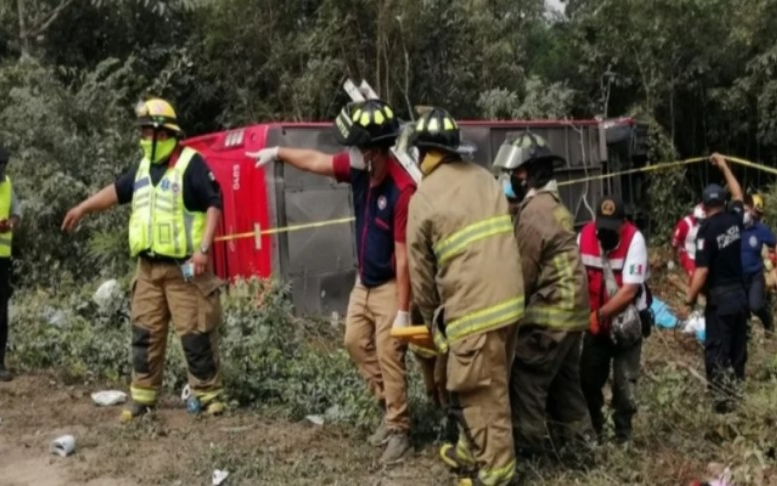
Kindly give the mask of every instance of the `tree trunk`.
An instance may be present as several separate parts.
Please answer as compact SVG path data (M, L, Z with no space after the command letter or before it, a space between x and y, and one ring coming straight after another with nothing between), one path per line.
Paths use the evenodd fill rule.
M26 24L25 4L26 0L17 0L17 6L19 25L19 37L21 56L23 58L28 57L30 52L30 45L29 36Z

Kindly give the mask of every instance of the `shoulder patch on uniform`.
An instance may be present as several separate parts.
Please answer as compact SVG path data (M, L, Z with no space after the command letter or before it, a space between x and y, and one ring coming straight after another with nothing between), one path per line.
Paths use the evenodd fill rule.
M697 250L699 251L703 251L704 249L704 239L700 239L698 240L697 241Z
M553 210L553 216L556 221L564 230L569 231L573 231L574 227L573 219L571 213L562 205L557 205Z

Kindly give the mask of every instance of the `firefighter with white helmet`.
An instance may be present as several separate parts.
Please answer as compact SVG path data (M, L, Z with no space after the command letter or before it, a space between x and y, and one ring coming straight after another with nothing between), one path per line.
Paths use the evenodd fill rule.
M528 131L504 142L493 165L500 170L505 194L519 205L519 216L515 225L516 238L519 244L527 304L524 322L519 330L515 358L510 379L513 431L517 452L524 456L551 455L562 449L575 451L593 437L593 431L580 380L580 359L583 336L589 322L589 300L586 273L577 247L573 216L561 201L555 176L555 170L565 165L565 160L552 152L545 139ZM554 437L548 435L549 421L556 425Z
M72 231L85 215L106 210L118 204L132 204L132 210L129 222L129 243L131 256L138 258L137 273L132 285L132 365L131 404L121 413L121 421L126 423L146 413L155 407L162 382L168 331L170 320L180 338L188 368L189 384L199 404L210 416L222 413L225 407L220 398L223 388L218 352L218 328L221 322L220 289L222 283L211 270L210 251L221 214L222 204L220 189L204 159L198 152L179 143L183 135L172 106L162 99L154 98L138 104L136 112L143 158L110 184L69 211L62 225L63 230Z

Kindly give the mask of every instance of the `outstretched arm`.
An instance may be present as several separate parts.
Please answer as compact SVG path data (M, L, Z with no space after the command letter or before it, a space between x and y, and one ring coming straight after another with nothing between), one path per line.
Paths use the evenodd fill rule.
M333 156L316 150L281 147L271 147L252 153L245 154L257 159L256 168L277 160L281 161L301 170L323 176L334 177L335 175Z
M70 210L66 215L62 225L62 231L73 231L81 219L87 214L104 211L114 206L118 203L118 197L115 185L112 183L101 190Z

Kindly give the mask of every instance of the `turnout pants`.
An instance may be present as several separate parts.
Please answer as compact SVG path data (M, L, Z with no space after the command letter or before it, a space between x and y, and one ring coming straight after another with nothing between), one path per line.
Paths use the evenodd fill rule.
M132 307L132 353L133 371L131 394L134 402L151 405L156 403L158 391L162 383L169 323L171 319L176 333L180 338L188 369L188 380L193 394L204 403L208 403L222 393L223 388L218 351L218 327L221 322L220 288L221 282L210 270L188 282L183 279L180 267L176 263L152 261L141 257L138 262L136 278L133 284Z
M515 347L512 341L515 325L479 334L472 335L451 344L446 357L446 387L449 393L450 406L449 411L458 422L459 435L455 453L472 461L477 471L476 484L495 486L507 485L514 479L516 466L511 425L508 386L508 374Z
M10 281L11 267L11 258L0 258L0 370L4 369L5 365L5 357L7 345L9 328L8 308L12 290Z
M434 356L424 356L418 353L414 353L423 379L426 393L428 398L439 408L446 410L448 406L447 392L445 388L445 359Z
M609 377L611 364L613 369L613 398L612 403L614 410L613 418L616 438L620 440L629 440L632 429L632 417L637 412L636 395L636 388L640 367L642 340L633 346L625 349L616 347L607 335L595 335L585 332L580 367L582 389L588 406L592 424L598 435L603 433L604 417L602 410L604 403L603 388Z
M562 445L584 445L593 434L588 408L582 391L580 379L580 360L583 331L568 332L552 330L534 325L523 325L519 330L515 357L510 380L510 400L512 411L512 427L517 452L528 454L538 454L550 452ZM554 444L552 438L558 438L560 443Z
M745 277L748 304L750 312L760 319L766 331L773 331L773 317L772 312L768 303L766 292L765 277L763 271Z
M725 289L710 289L705 310L705 366L709 387L717 405L722 405L735 397L736 384L744 379L747 356L747 323L748 311L744 289L740 285Z
M374 288L367 288L358 280L351 293L347 311L344 343L348 352L368 386L370 392L379 402L385 404L385 425L390 430L406 432L410 429L410 419L408 410L405 357L407 345L391 336L390 332L397 313L397 289L395 280Z

